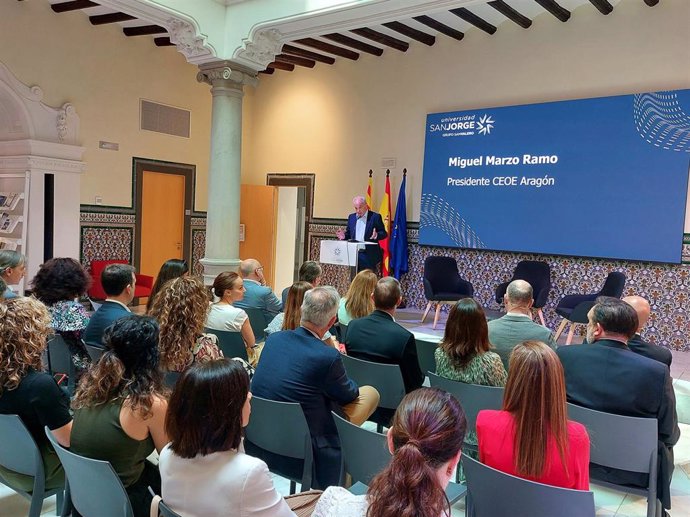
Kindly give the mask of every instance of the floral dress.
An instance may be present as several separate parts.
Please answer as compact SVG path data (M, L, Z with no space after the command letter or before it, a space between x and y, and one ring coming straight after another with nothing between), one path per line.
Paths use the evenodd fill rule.
M84 330L89 322L89 317L83 305L73 300L65 300L57 302L48 308L51 315L51 326L57 334L62 336L69 348L71 353L73 362L77 370L78 375L89 367L91 363L90 357L87 352L81 337Z

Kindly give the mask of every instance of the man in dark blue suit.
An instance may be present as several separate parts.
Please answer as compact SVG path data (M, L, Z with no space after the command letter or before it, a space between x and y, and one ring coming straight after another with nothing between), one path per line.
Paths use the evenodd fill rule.
M101 272L101 282L107 297L101 306L91 317L83 335L83 340L90 345L103 348L102 337L105 329L116 320L131 314L128 306L134 298L136 280L134 267L127 264L110 264Z
M346 230L339 229L336 234L339 240L354 240L360 242L366 242L377 243L374 245L367 245L364 250L360 250L358 254L358 271L365 269L370 269L375 270L376 265L380 263L382 259L382 251L378 243L380 240L385 239L387 235L381 215L370 210L363 196L358 196L353 199L353 205L355 212L349 215Z
M378 405L379 395L375 389L368 386L358 387L354 381L348 378L338 351L322 341L322 337L335 321L340 297L333 287L317 287L306 292L301 310L301 326L294 330L282 331L270 335L267 340L251 384L251 391L255 396L278 401L300 403L310 430L315 464L314 488L324 489L329 486L338 484L341 465L340 442L331 411L344 415L350 422L360 425L370 416ZM275 422L277 433L281 423ZM256 453L248 448L247 452Z

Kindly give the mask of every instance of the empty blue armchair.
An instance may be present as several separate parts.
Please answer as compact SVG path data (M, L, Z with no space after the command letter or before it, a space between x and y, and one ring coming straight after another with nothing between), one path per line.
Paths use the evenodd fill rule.
M425 320L433 304L436 303L436 308L433 326L435 330L438 321L441 305L445 303L454 303L461 299L473 296L474 289L471 283L460 276L456 262L453 257L430 256L425 259L423 278L425 295L428 303L421 322Z

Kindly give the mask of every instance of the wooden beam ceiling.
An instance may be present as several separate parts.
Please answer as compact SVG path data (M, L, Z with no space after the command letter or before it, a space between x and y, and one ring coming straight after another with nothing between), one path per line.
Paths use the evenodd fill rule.
M486 32L491 35L492 35L496 32L497 28L482 18L476 15L467 9L465 8L450 9L451 13L459 17L465 21Z
M589 0L591 4L595 6L603 15L608 15L613 11L613 7L608 0Z
M373 55L380 56L383 54L383 49L373 46L348 36L337 33L324 34L322 37L343 45L348 46L357 50L368 53Z
M145 26L123 27L123 33L127 36L137 36L159 34L166 33L167 31L165 28L157 25L145 25Z
M118 12L99 15L89 17L90 24L95 25L99 25L119 22L133 20L137 18L135 17L124 13Z
M291 64L278 61L274 61L267 66L268 69L278 69L286 71L293 71L295 66L294 64Z
M413 17L414 20L445 35L455 39L459 41L464 38L464 33L438 21L431 17L426 15L422 15Z
M295 41L296 43L314 48L332 54L352 60L356 60L359 58L359 54L344 48L314 39L315 38L304 38Z
M488 5L495 9L499 12L518 25L526 29L531 26L532 22L529 18L523 15L509 5L503 0L488 1Z
M282 51L284 53L306 58L331 65L335 63L335 58L329 56L325 56L314 52L287 44L283 44Z
M409 43L387 35L369 28L365 27L364 28L352 29L351 32L360 36L395 49L404 52L408 51Z
M571 15L570 11L564 8L560 5L554 0L535 0L536 4L537 3L546 10L559 20L563 22L567 22Z
M59 13L67 12L92 7L96 7L100 5L92 1L86 0L73 0L71 1L64 2L53 4L52 3L51 8L54 12Z
M656 6L659 2L659 0L644 0L645 4L651 7Z
M381 24L390 29L429 46L435 45L435 37L431 35L413 28L400 22L394 21Z
M293 64L309 68L314 68L316 62L312 60L301 57L285 54L280 54L275 57L275 61L280 61L278 62Z
M171 42L169 37L155 37L154 40L155 45L160 47L167 46L173 46L175 45Z

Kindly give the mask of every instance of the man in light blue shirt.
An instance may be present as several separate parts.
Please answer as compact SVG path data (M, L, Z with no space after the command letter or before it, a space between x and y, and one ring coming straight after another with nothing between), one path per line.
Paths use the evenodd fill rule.
M242 300L233 303L234 306L244 309L249 308L256 308L261 310L267 323L271 321L278 313L282 311L283 306L280 300L267 285L263 273L263 268L258 260L249 258L241 261L238 271L244 282L244 286L246 291Z

